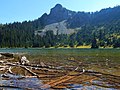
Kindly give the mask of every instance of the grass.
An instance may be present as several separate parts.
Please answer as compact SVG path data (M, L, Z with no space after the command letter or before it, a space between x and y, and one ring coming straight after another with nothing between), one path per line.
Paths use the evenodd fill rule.
M87 48L91 48L91 46L89 45L87 46L78 46L75 48L84 48L82 49Z

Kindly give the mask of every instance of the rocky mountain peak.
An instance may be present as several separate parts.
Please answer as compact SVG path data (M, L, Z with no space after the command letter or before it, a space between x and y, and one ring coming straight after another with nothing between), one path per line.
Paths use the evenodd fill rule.
M74 14L75 12L68 10L65 8L61 6L63 5L59 4L56 4L55 7L52 8L50 12L51 13L47 15L43 15L42 17L45 25L48 25L54 23L60 22L66 20Z
M55 9L59 9L63 8L61 4L56 4L54 8L54 9L57 8Z
M59 13L63 13L63 10L65 10L65 8L63 8L61 4L56 4L55 7L52 8L50 12L50 15L55 15Z

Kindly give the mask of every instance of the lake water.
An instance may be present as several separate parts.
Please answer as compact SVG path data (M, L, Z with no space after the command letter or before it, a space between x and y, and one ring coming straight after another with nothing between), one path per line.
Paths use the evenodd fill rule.
M120 76L120 49L73 49L50 49L34 48L25 49L23 48L17 48L13 49L0 49L0 52L18 53L24 53L27 57L32 63L37 63L44 62L45 64L57 66L70 66L84 68L85 70L92 71L100 72L106 74L114 75L118 77ZM79 84L73 84L74 88L76 87L80 88L82 86ZM83 63L84 64L80 66L79 63ZM114 90L113 88L107 88L108 90L112 89ZM120 80L116 81L119 82L120 82ZM88 88L92 88L90 87L88 86ZM95 87L94 85L93 87Z
M16 48L14 49L0 49L0 52L4 52L17 53L24 53L26 54L28 59L34 62L38 63L42 61L43 62L47 63L51 62L50 63L55 65L57 64L58 66L58 63L62 65L66 64L70 65L73 64L71 65L76 65L77 67L77 63L73 63L68 60L69 59L73 58L75 61L82 62L86 64L91 64L91 65L84 67L87 69L91 68L94 69L98 70L102 68L102 70L107 68L107 69L109 68L114 69L113 71L117 69L118 71L120 67L120 49L46 49L36 48L24 49ZM118 72L114 72L114 73L112 72L111 74L119 75L120 77L120 73ZM100 65L95 65L98 64Z

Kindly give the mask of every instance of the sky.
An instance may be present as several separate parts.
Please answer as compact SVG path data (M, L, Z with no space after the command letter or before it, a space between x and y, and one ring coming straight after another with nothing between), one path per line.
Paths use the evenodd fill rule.
M104 8L113 7L119 5L120 5L120 0L0 0L0 23L4 24L6 23L21 22L27 20L27 21L36 19L40 17L41 17L42 14L47 13L49 14L51 8L53 8L56 4L60 4L64 7L70 10L74 11L78 11L93 12L98 11Z

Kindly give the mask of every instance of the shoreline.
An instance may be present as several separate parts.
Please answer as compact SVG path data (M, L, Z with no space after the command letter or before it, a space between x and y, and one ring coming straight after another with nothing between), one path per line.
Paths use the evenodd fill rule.
M36 48L40 49L120 49L120 48L106 47L92 48L91 47L89 44L88 46L84 46L72 47L66 46L68 47L62 47L64 46L60 47L47 47L49 48L41 47L27 47L29 48L21 47L17 47L7 48L9 47L0 48L1 49L38 49Z

